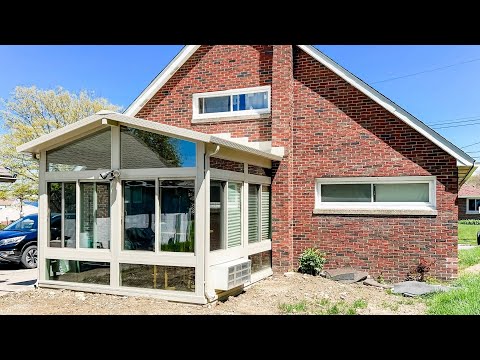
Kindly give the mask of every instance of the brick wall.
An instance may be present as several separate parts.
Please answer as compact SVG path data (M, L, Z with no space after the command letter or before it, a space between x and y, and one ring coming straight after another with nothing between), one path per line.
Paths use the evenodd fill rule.
M411 267L417 264L421 257L435 261L431 274L444 279L455 277L457 269L457 169L455 159L449 155L299 49L295 47L294 60L294 145L293 207L294 221L294 258L296 263L300 254L306 247L317 246L327 253L327 268L349 265L368 270L374 276L380 275L389 280L403 279ZM437 175L436 187L438 216L359 216L313 215L315 178L328 177L410 176L416 175Z
M243 173L244 171L244 164L238 162L212 157L210 159L210 167L213 169L227 170L230 171Z
M272 214L273 268L278 272L298 267L298 257L305 247L318 246L327 253L327 268L350 265L368 270L374 276L380 275L389 280L403 279L410 268L422 258L433 260L432 274L443 279L455 277L457 269L457 169L456 160L299 49L290 45L262 46L204 46L190 58L136 116L150 120L208 133L231 133L233 137L248 137L252 141L272 141L273 146L285 146L285 156L282 162L274 162L272 172ZM357 216L313 215L314 201L314 181L315 177L376 176L409 176L414 175L437 175L436 183L438 216ZM192 124L192 93L272 85L272 117L259 119Z
M242 121L223 121L204 124L192 124L192 94L196 93L217 91L249 87L271 85L272 77L272 46L266 45L251 46L247 45L228 45L218 46L202 45L192 56L139 112L136 117L211 134L229 132L234 137L249 137L251 141L269 141L271 137L271 117Z
M480 213L472 214L467 214L466 212L467 206L467 202L465 198L459 198L458 201L458 217L460 220L467 219L480 219Z

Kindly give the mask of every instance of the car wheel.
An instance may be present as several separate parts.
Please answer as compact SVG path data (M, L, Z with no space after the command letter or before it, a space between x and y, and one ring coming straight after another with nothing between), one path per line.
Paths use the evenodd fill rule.
M37 246L33 245L28 247L23 251L21 259L21 264L24 268L28 269L32 269L37 267Z

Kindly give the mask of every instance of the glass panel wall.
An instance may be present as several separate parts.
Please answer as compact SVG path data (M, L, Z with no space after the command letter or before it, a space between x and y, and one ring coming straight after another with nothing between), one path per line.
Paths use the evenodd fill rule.
M230 248L242 245L241 244L241 236L242 232L241 223L241 190L242 184L240 183L228 182L227 209L227 247Z
M252 243L260 241L259 231L260 215L259 197L260 189L260 185L253 184L249 184L248 187L248 242Z
M154 265L126 264L120 264L120 286L143 288L182 291L193 292L195 291L195 268L189 267L166 266Z
M102 169L111 169L111 134L110 127L106 129L53 150L47 151L47 171L53 172L62 171L78 171Z
M129 127L121 126L121 168L127 169L150 168L194 167L196 166L196 144L191 142Z
M87 183L80 183L80 248L110 249L110 183L105 183L89 182Z
M271 268L272 259L271 258L272 253L270 249L269 251L265 251L257 254L249 255L248 259L252 261L251 266L251 273L253 273L258 272L262 270Z
M271 197L270 186L262 185L261 202L261 237L262 241L271 239Z
M225 181L211 180L210 183L210 251L225 249L226 243L225 245L224 228L225 216L224 195L226 183Z
M194 252L194 232L195 228L194 224L195 212L195 180L162 180L160 183L160 199L161 223L160 238L162 251L181 252Z
M50 259L46 260L47 273L46 280L51 280L71 282L95 284L106 285L110 285L110 264L106 262L77 261L75 260Z
M59 247L76 248L76 183L48 183L48 198L50 214L50 220L48 246L53 247Z
M124 227L123 248L126 250L134 250L155 251L155 181L140 181L130 180L122 182L124 205Z

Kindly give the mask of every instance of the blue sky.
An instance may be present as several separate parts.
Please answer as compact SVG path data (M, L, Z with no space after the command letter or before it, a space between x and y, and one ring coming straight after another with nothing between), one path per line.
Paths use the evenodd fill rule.
M320 50L415 116L427 124L446 122L442 126L454 126L466 124L453 122L480 118L480 46L359 46L348 46L316 45ZM7 98L16 85L35 86L46 89L61 86L71 91L92 90L98 95L126 108L149 83L178 52L182 45L146 46L133 45L127 46L18 46L0 46L0 98ZM480 141L480 119L478 125L455 127L436 130L441 134L460 147ZM385 82L374 82L444 67L452 67ZM480 144L464 149L472 152L480 159Z

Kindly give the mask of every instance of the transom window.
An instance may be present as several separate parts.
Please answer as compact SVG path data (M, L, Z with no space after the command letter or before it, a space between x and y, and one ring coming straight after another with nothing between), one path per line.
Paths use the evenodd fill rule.
M270 86L264 86L262 87L248 88L215 92L195 94L193 96L193 118L198 120L205 119L223 117L247 115L247 116L263 114L270 112Z
M352 208L361 208L370 207L374 208L417 207L435 207L435 177L397 177L393 178L389 177L378 177L374 178L357 178L317 179L316 192L316 209L337 207Z
M467 209L466 213L471 213L480 214L480 199L467 199Z

